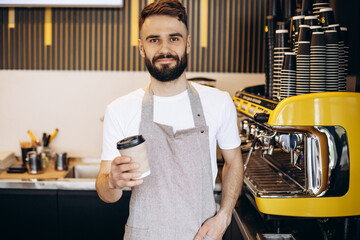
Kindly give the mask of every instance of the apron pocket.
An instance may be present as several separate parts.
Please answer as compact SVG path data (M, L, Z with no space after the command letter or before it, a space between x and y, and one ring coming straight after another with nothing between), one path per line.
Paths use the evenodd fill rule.
M130 226L126 224L125 227L125 229L124 240L132 240L143 239L147 239L149 236L149 230L146 228L139 228Z

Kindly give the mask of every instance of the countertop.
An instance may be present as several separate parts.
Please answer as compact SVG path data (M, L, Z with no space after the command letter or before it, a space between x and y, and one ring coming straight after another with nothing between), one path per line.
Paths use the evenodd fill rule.
M98 165L101 163L83 161L83 159L79 158L71 158L70 161L68 170L62 171L56 171L54 166L54 162L51 160L49 166L42 173L38 174L19 173L15 173L10 174L5 171L0 172L0 189L40 189L55 190L59 189L68 190L95 190L95 182L96 178L64 178L74 165L90 165Z
M90 177L86 178L82 177L83 178L67 177L66 176L72 168L77 165L91 165L95 167L99 167L100 165L99 161L94 161L86 159L78 158L71 158L70 161L69 167L67 171L56 171L54 167L54 162L50 162L49 166L43 173L39 174L31 175L27 173L18 174L10 174L5 171L0 171L0 189L29 189L64 190L95 190L95 186L96 176L94 175ZM221 192L221 181L218 175L216 182L214 192ZM131 191L131 188L124 188L124 191ZM219 167L219 173L221 170Z

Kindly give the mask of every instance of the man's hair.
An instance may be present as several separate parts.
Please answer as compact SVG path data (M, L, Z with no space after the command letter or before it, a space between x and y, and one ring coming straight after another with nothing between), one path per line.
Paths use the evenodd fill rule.
M187 19L187 14L185 8L182 4L182 3L177 0L159 0L157 1L152 3L146 6L141 12L139 19L139 30L141 30L142 26L145 21L146 18L152 15L163 15L177 17L179 21L183 22L185 25L187 30L188 30Z

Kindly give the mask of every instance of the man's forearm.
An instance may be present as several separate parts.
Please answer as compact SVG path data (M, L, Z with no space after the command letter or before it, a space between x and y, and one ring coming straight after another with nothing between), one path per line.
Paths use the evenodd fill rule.
M96 185L96 190L101 200L108 203L113 203L117 201L121 198L122 194L122 190L120 189L111 189L109 185L108 176L108 174L105 174L100 172L98 178L97 176Z
M241 193L242 186L243 182L243 164L241 156L241 152L239 148L234 153L228 156L227 157L233 158L229 161L225 161L223 169L222 178L222 199L220 208L219 213L223 214L224 213L227 217L231 219L232 212ZM226 155L224 157L226 160Z

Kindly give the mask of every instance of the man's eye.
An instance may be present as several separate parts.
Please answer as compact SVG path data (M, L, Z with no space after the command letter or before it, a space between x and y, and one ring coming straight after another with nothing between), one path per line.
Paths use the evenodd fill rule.
M179 39L175 37L170 39L172 40L170 41L178 41Z
M150 39L150 41L149 39L150 43L157 43L158 41L158 39Z

